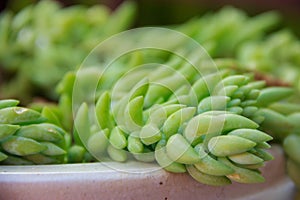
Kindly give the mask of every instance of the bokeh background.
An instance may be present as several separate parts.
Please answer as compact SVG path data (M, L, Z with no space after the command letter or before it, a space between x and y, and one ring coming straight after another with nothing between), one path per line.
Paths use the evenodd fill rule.
M245 10L250 15L255 15L262 12L272 10L276 10L283 16L282 25L293 29L296 34L300 37L300 28L299 24L300 14L300 0L263 0L265 1L257 0L226 0L228 1L222 0L131 0L136 2L138 6L138 16L135 22L136 27L148 25L160 25L175 24L185 22L186 20L209 11L217 10L226 5L230 5ZM124 0L56 0L66 6L77 4L93 5L96 4L104 4L113 9L117 8ZM9 9L17 12L27 5L33 3L38 2L38 0L5 0L0 2L0 10Z
M128 0L53 0L38 4L39 0L1 0L0 5L0 11L9 10L9 12L0 12L0 41L0 98L14 98L19 99L25 104L32 102L36 96L43 99L58 100L59 89L55 89L66 73L76 68L96 44L110 36L130 28L146 26L167 26L173 28L186 23L190 19L200 17L207 13L215 13L225 6L230 6L243 10L239 12L233 9L220 18L216 18L216 23L211 21L203 27L193 26L196 32L204 30L204 35L196 35L194 39L202 44L213 57L237 57L237 48L241 43L236 36L243 38L243 34L248 32L250 36L262 34L263 36L283 29L282 33L277 34L276 41L261 39L263 44L259 45L252 52L243 51L247 58L243 63L250 63L250 58L263 67L265 73L271 73L274 65L281 65L292 70L285 70L285 80L300 80L300 74L298 69L300 46L298 40L300 36L300 28L299 24L300 14L300 0L266 0L262 1L256 0L166 0L132 0L134 4L127 3ZM265 18L253 27L247 21L243 21L243 16L251 18L267 11L276 11L280 16L280 23L274 13ZM218 24L226 24L230 19L230 13L235 13L233 20L239 25L237 29L232 28L230 23L225 26L225 35ZM59 6L53 2L58 2L64 7L75 5L87 5L85 6L73 6L74 10L62 9L56 13ZM267 26L275 18L276 26L271 26L261 31L259 26ZM22 9L31 4L35 4L35 15L31 9ZM96 11L87 13L87 8L98 7ZM12 18L18 15L20 10L25 11L13 22ZM276 53L268 55L267 49L273 49ZM282 72L275 69L277 76L283 76ZM105 9L99 7L94 5L106 5ZM212 40L207 42L205 47L205 39ZM106 7L110 8L114 12L110 12ZM216 34L219 30L221 35ZM210 53L209 48L213 49ZM248 36L244 35L246 40Z

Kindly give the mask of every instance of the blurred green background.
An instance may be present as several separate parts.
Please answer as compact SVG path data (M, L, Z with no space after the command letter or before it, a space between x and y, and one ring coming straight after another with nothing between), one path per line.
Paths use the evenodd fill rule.
M132 0L135 4L123 0L54 0L42 2L38 0L5 0L0 2L0 11L8 10L11 12L0 12L0 98L18 98L25 104L32 102L34 97L39 97L57 101L59 95L55 88L66 72L76 69L82 61L95 45L109 36L133 27L189 24L189 19L202 16L206 13L210 13L216 16L215 21L205 18L203 22L204 26L197 25L193 26L193 21L190 25L195 33L204 31L203 35L194 35L196 40L202 44L207 50L211 49L210 56L221 57L239 57L234 52L236 43L240 44L242 40L235 38L237 34L241 38L257 34L265 35L280 30L291 29L293 33L287 32L278 33L274 40L262 39L261 44L257 44L243 51L244 63L250 63L251 59L256 62L258 57L260 65L267 66L271 69L274 64L282 61L291 61L293 67L298 65L293 62L298 59L300 45L297 41L300 35L299 19L300 15L300 0L267 0L263 1L253 0L234 0L228 1L216 0ZM267 11L276 11L282 17L279 24L276 16L266 17L251 24L247 18ZM236 9L230 9L219 16L213 13L228 5L244 10L247 14ZM265 55L269 47L281 55L289 55L283 58L275 54ZM234 12L233 21L239 25L236 30L232 26L229 14ZM290 79L290 76L297 78L294 68L285 79ZM63 6L71 9L63 9L54 2L58 2ZM277 26L272 26L274 19ZM275 73L282 75L282 71ZM223 30L220 24L225 25ZM34 3L35 6L27 6ZM110 13L110 9L116 11Z
M226 5L230 5L245 10L250 15L255 15L262 12L272 10L276 10L282 15L284 20L282 22L283 26L293 29L296 34L300 37L300 28L299 24L300 12L300 0L266 0L262 1L258 0L231 0L227 1L223 0L131 0L136 2L138 6L138 16L136 19L135 26L156 25L176 24L184 22L188 19L212 10L217 10ZM113 9L117 8L124 0L56 0L66 6L77 4L93 5L96 4L104 4ZM39 2L37 0L5 0L0 2L0 10L7 8L16 12L31 3Z

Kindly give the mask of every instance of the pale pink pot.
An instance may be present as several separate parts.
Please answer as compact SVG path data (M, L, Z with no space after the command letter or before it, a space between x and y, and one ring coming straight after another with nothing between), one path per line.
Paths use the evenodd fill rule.
M148 164L136 162L118 163L100 163L78 164L54 165L32 166L0 166L0 199L26 200L43 199L56 200L109 199L149 199L154 200L158 199L165 200L199 199L208 200L230 200L234 199L247 200L278 200L286 200L293 199L295 188L293 184L286 175L285 168L285 161L283 151L279 146L274 145L270 151L275 157L274 161L269 161L261 171L266 178L266 182L259 184L241 184L235 183L231 185L223 187L215 187L204 185L195 181L187 174L179 174L169 173L160 168L155 164ZM117 168L118 170L112 169Z

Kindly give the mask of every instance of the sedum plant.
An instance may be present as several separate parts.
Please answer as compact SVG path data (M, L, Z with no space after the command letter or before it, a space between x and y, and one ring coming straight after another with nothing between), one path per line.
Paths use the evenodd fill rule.
M32 164L53 164L64 163L66 162L65 157L70 141L69 135L61 128L53 123L49 123L45 117L40 113L34 110L17 106L20 101L9 99L5 100L0 100L0 163L3 164L15 165Z
M274 158L265 150L271 147L267 142L273 140L271 136L258 129L264 118L260 113L264 107L274 101L284 98L292 92L291 88L281 87L265 87L265 81L254 81L252 73L242 73L232 70L222 70L202 76L195 72L194 66L178 63L175 71L160 68L146 72L137 69L119 79L109 90L101 91L93 109L92 103L83 103L77 111L75 121L76 134L87 149L97 160L104 161L109 158L115 161L124 162L132 158L144 162L156 162L167 171L178 173L188 172L193 178L202 183L212 185L226 185L234 181L242 183L255 183L265 181L258 170L267 161ZM174 63L175 57L167 63ZM273 94L267 90L274 90ZM90 113L95 112L95 117Z
M299 114L299 49L299 38L290 31L285 29L273 31L275 27L279 28L279 17L276 13L272 12L265 13L252 17L247 16L244 12L231 7L226 7L217 12L211 12L201 17L192 19L191 21L179 26L177 30L182 31L193 38L205 47L211 56L215 58L227 58L232 68L239 65L239 68L256 72L256 77L260 79L264 79L268 85L290 86L294 88L292 96L287 99L283 100L278 96L277 100L259 111L259 115L264 119L259 129L273 136L274 140L284 145L286 153L290 160L292 154L296 155L299 148L299 140L293 140L297 145L293 146L292 151L286 149L290 140L298 135L299 118L295 117ZM292 164L288 164L287 168L289 172L293 171L293 179L296 183L299 182L299 175L300 169L299 165ZM275 90L271 89L266 91L269 92L276 96Z
M31 6L14 16L5 12L0 19L0 55L4 74L12 78L10 83L1 89L1 95L13 95L20 94L17 89L21 89L30 95L31 86L37 86L53 97L53 85L63 78L56 88L59 95L58 105L42 105L32 104L30 109L18 107L18 100L0 100L0 156L1 164L40 164L103 161L111 160L121 162L133 159L144 162L156 162L165 170L175 173L188 173L196 180L205 184L217 186L227 185L233 181L243 183L256 183L265 181L259 170L268 161L274 158L267 151L271 140L282 143L288 159L287 171L299 188L299 160L297 156L299 149L299 102L296 94L291 98L286 98L298 92L298 39L286 31L280 31L270 36L266 33L278 22L278 16L274 13L267 13L251 18L241 11L230 7L192 20L175 28L191 37L204 46L217 64L219 71L200 74L194 67L167 53L135 53L128 58L118 60L107 74L96 67L88 69L82 74L69 70L78 65L95 44L109 36L127 28L133 13L133 5L129 3L110 15L106 7L98 6L87 8L78 6L65 9L50 1L43 1L35 6ZM269 73L293 86L294 90L281 84L269 88L269 80L256 80L257 76ZM152 61L162 63L171 68L141 69L135 67ZM90 94L90 80L98 80L101 76L95 97ZM84 83L82 88L74 88L75 79L81 79ZM77 89L81 90L79 99L84 101L74 102L74 93ZM184 47L184 41L174 41L174 48ZM199 68L207 70L211 67L202 62ZM73 134L72 145L69 136L63 130ZM49 74L45 68L56 72ZM56 29L47 30L53 25ZM41 23L46 19L46 24Z

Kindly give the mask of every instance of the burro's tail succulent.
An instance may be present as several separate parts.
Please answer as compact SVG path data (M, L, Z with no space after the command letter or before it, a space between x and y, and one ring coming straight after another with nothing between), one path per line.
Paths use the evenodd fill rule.
M92 155L99 160L106 160L110 158L115 161L124 162L131 158L145 162L151 162L155 161L165 170L176 173L188 172L193 178L199 182L210 185L220 186L229 184L233 181L244 183L254 183L263 182L264 178L259 171L266 161L272 160L273 156L265 150L271 147L267 142L273 138L258 128L265 118L259 114L262 107L280 98L272 92L268 93L264 91L265 81L255 81L252 74L237 74L232 71L223 70L205 75L199 76L191 66L177 64L176 70L152 69L148 71L135 69L118 80L111 89L102 92L95 105L84 103L79 106L75 119L75 126L80 138ZM272 88L279 93L289 93L289 88Z
M17 106L20 101L9 99L4 100L0 100L0 164L16 165L31 164L45 164L64 163L65 159L66 149L68 145L67 139L68 137L64 130L53 124L47 123L47 119L38 112L34 110Z

